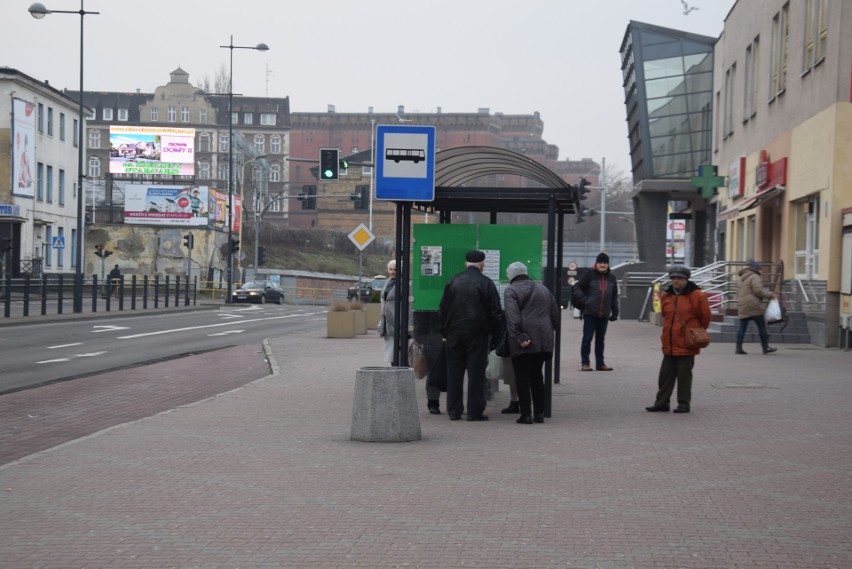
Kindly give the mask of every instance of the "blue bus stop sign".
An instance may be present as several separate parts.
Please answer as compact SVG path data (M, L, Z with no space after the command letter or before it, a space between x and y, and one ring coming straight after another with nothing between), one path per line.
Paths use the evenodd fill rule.
M433 201L435 192L435 126L381 125L377 127L376 181L375 190L376 199L400 201Z

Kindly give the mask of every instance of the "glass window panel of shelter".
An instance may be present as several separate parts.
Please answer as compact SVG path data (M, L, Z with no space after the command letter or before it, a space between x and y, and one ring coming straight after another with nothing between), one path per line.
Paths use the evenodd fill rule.
M643 69L646 81L666 77L679 76L684 74L683 63L683 57L678 54L677 56L660 59L654 59L643 61Z
M685 88L684 77L682 76L667 77L651 80L645 81L646 98L655 98L667 96L673 96L685 93Z
M673 97L665 97L654 99L648 99L647 104L649 117L654 116L674 115L686 113L688 109L686 96L681 95Z
M684 57L684 63L685 73L689 75L697 73L712 73L713 69L713 56L712 51L708 53L701 53L686 55Z

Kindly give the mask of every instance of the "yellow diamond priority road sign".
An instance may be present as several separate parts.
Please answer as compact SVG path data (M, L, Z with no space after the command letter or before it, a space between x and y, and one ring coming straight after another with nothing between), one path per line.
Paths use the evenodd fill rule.
M375 235L371 232L369 228L362 223L351 232L348 236L351 241L356 245L361 252L375 239Z

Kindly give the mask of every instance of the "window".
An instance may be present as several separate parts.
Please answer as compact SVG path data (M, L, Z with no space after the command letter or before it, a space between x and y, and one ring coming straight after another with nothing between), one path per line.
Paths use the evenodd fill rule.
M89 142L88 148L93 149L100 149L100 141L101 135L99 129L90 129L88 138Z
M76 229L72 229L71 246L71 266L76 268L77 250L77 245L76 241L77 231Z
M59 205L65 205L65 170L60 168L59 172L58 185L58 201Z
M94 108L92 108L89 112L86 117L89 120L96 120L96 109Z
M78 147L79 146L79 142L78 140L79 136L78 131L78 119L74 118L72 128L73 143L74 147Z
M210 163L204 161L198 162L198 178L205 180L210 179Z
M176 122L176 108L172 106L169 106L167 110L167 122L173 123Z
M204 132L199 135L199 145L198 152L210 152L210 136L208 132Z
M254 137L254 146L257 151L261 154L263 154L265 150L265 136L262 134L256 134Z
M206 109L202 109L200 110L199 111L199 123L203 123L201 124L207 123L208 117L207 111Z
M103 108L102 111L102 119L105 121L112 121L113 119L113 109L111 108Z
M44 122L45 118L44 113L44 107L43 103L38 103L38 131L43 134L44 130Z
M181 107L181 122L184 123L188 123L189 121L189 108L187 107Z
M40 202L44 201L44 164L38 161L37 166L37 181L36 200Z
M244 113L244 124L247 125L252 125L253 123L253 117L252 113Z
M60 113L59 132L60 140L64 141L66 138L66 118L64 113Z
M45 183L46 191L46 200L49 204L53 202L53 166L49 165L46 168L46 185Z
M53 236L52 231L52 226L46 226L45 234L44 257L44 261L46 266L51 266L52 262L52 240Z
M226 131L225 133L220 133L219 138L219 152L228 152L229 146L229 135Z
M281 165L274 163L270 165L269 178L269 182L279 182L281 177Z
M219 162L218 169L218 180L228 180L228 165L227 161Z
M723 138L733 135L733 112L734 88L736 77L736 64L734 64L726 71L724 83L724 87L725 101L723 115Z
M755 38L753 42L746 48L745 65L744 90L743 97L743 122L747 121L756 114L757 87L758 89L757 77L759 46L759 38Z
M238 124L239 122L239 113L233 112L231 114L231 123L234 124Z
M129 114L128 109L119 108L117 117L118 121L124 122L128 121Z
M158 108L154 107L150 108L150 121L153 122L157 122L158 120Z
M54 109L49 107L47 113L48 111L47 118L47 134L52 137L54 133Z
M272 126L276 125L276 115L273 113L260 113L260 125L267 126Z
M816 278L818 271L819 246L818 242L819 230L819 217L820 201L818 195L810 197L806 200L795 204L795 243L794 272L796 278L809 279Z
M273 154L281 154L281 137L278 135L273 135L270 139L270 152Z
M88 161L88 176L92 178L100 178L100 159L96 157L90 157Z
M282 210L283 204L286 200L283 198L287 197L283 194L279 194L273 197L271 202L270 200L268 207L268 211L275 212L281 212Z
M827 26L825 16L825 0L806 0L803 51L802 74L809 72L815 66L824 60L826 52Z
M786 84L787 63L788 23L789 4L785 4L780 12L773 17L772 24L772 30L770 52L770 85L769 100L771 101L784 92Z
M57 266L62 267L64 264L64 248L57 248ZM59 226L58 231L58 236L60 240L64 240L64 228Z

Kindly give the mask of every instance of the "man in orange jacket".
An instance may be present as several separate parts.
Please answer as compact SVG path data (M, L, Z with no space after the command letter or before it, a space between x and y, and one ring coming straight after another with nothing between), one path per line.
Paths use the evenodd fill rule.
M676 384L678 405L674 413L690 413L694 358L700 352L699 348L688 347L686 341L686 329L696 327L707 328L711 320L711 313L706 295L695 283L689 280L691 273L689 269L683 266L674 266L669 269L671 284L661 297L661 308L663 319L663 329L661 338L663 357L658 380L658 389L654 405L645 408L650 412L668 412L670 408L670 400Z

